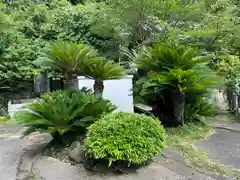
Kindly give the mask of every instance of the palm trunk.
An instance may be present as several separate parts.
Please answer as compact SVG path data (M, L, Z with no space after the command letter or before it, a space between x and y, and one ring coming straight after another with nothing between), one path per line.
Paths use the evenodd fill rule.
M172 91L172 97L173 113L173 117L174 123L176 123L178 125L183 125L184 123L184 119L185 103L185 93L181 92L180 89L176 89Z
M66 73L65 76L64 89L76 89L78 88L78 84L77 75L74 73Z
M104 86L104 82L100 80L95 80L94 85L94 92L97 93L101 94L102 95L103 94Z

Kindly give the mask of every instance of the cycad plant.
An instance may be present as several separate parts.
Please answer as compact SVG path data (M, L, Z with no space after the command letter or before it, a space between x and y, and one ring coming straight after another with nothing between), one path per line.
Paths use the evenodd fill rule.
M57 42L49 46L48 46L40 52L39 58L34 62L34 64L45 67L53 69L59 69L63 71L65 76L65 87L68 88L76 88L77 86L77 74L81 72L81 64L82 62L87 60L92 57L96 56L96 50L95 50L89 46L84 44L79 44L71 42L61 41L57 41Z
M112 105L110 101L102 99L102 97L98 95L94 94L90 92L70 90L66 91L58 91L44 94L37 102L30 105L26 106L25 110L20 111L16 114L14 119L17 123L22 125L28 128L24 135L37 131L51 133L55 139L59 138L65 134L70 132L74 132L78 134L78 135L84 132L85 128L103 115L111 112L117 108L113 105Z
M125 74L125 72L123 68L118 64L110 60L108 60L102 57L95 57L89 59L82 64L81 69L85 74L88 77L95 80L94 85L94 92L97 93L102 94L104 89L104 80L117 79L123 77Z
M173 46L163 45L158 43L151 48L145 48L137 54L135 62L138 69L146 70L147 74L147 78L146 76L141 90L142 94L151 93L156 93L167 92L171 94L171 99L165 99L165 101L171 100L172 107L173 121L178 124L184 124L184 114L185 106L186 92L197 91L209 88L216 87L219 83L219 79L217 79L215 73L209 69L207 65L209 58L197 56L196 50L189 48L181 46Z
M90 78L95 80L94 89L96 93L102 93L104 88L103 81L110 79L116 79L121 77L125 74L124 70L121 66L114 62L110 60L98 56L96 50L89 46L84 44L78 44L70 42L59 41L44 49L40 54L39 58L35 62L36 65L40 65L45 67L49 67L53 69L60 69L64 71L65 75L65 84L67 88L77 87L77 74L80 73Z

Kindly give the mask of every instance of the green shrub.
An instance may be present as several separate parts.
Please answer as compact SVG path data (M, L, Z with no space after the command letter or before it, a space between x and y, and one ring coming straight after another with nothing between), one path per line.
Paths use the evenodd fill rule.
M127 113L120 112L122 113L115 113L105 116L100 120L91 125L88 129L85 141L86 151L88 157L95 159L104 159L109 161L109 166L116 161L120 161L127 162L130 164L141 164L159 154L163 150L164 146L164 138L165 132L158 119L154 119L150 117L143 115Z
M211 117L217 114L217 108L212 104L201 98L197 97L194 97L197 99L193 102L188 104L186 104L185 109L185 116L186 122L203 122L201 121L205 119L205 117Z
M72 91L58 91L50 93L47 93L38 99L36 103L26 106L26 109L16 113L15 119L17 123L28 127L27 132L26 130L25 135L35 131L46 132L51 133L55 138L63 135L69 132L76 132L80 134L92 123L105 114L111 112L117 108L111 104L110 101L102 99L102 97L87 91Z

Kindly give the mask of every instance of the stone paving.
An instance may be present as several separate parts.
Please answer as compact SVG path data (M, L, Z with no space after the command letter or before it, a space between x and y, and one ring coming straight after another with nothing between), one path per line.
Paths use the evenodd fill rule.
M17 168L19 164L19 161L21 153L22 153L21 142L20 140L0 140L0 180L16 180Z
M60 161L49 157L43 156L34 156L26 154L24 143L23 139L19 139L23 128L15 126L9 126L4 124L0 124L1 131L0 132L0 180L215 180L220 178L214 178L203 174L185 166L184 164L176 164L173 160L163 159L160 157L156 159L151 163L147 166L143 167L132 173L122 175L110 174L91 173L87 171L83 168L81 164L76 166L66 163Z
M123 180L180 180L187 180L188 178L179 174L172 170L168 169L156 162L151 163L149 166L141 168L134 173L124 175L120 175L110 174L104 175L97 173L90 173L85 170L81 165L73 166L70 164L61 162L61 161L45 156L41 156L35 160L33 165L27 163L31 163L33 162L28 160L23 163L25 163L24 167L26 167L25 171L29 172L32 166L31 176L19 176L19 171L25 169L22 169L22 164L21 156L23 153L22 141L19 139L15 139L5 140L1 139L0 142L0 180L116 180L114 179ZM202 175L200 179L195 177L195 180L214 180L213 178ZM189 174L193 174L191 169Z

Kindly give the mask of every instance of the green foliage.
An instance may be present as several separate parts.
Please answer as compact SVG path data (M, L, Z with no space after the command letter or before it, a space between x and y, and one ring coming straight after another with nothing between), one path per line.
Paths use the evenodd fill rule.
M144 48L136 58L136 62L137 68L142 69L146 71L151 71L155 72L164 71L168 71L169 69L178 68L183 69L181 70L186 70L194 68L198 66L206 65L206 64L209 60L208 58L201 56L197 56L197 54L196 50L189 47L178 45L170 45L158 43L156 43L153 47L148 49Z
M6 107L8 100L13 99L17 97L28 96L31 94L33 83L32 79L34 75L38 73L38 69L33 66L32 61L36 58L37 50L40 46L37 42L31 41L26 40L22 35L22 34L17 32L13 29L8 28L8 31L4 31L0 33L0 92L0 103Z
M116 58L118 47L118 42L113 40L114 38L111 33L105 34L96 30L99 28L95 28L96 24L102 24L98 20L104 16L103 12L100 12L100 8L104 10L105 7L100 5L96 3L91 3L83 5L72 6L68 1L64 0L54 0L47 3L42 2L36 3L30 2L24 3L19 7L17 9L17 14L16 11L10 12L16 20L18 30L22 32L27 38L36 38L42 41L51 41L61 39L67 41L71 41L77 43L82 42L86 44L90 45L98 49L103 54L108 57L110 56Z
M97 51L93 48L87 45L83 44L71 43L73 42L58 41L40 53L39 57L34 63L39 66L43 66L47 68L57 69L61 70L65 73L66 79L70 79L69 74L76 74L81 73L99 82L100 81L103 85L103 80L120 78L125 74L124 70L121 66L114 62L102 57L97 57ZM104 88L100 88L100 92L102 92Z
M0 123L6 122L10 120L6 117L1 117L0 115Z
M33 50L29 50L30 45L33 49L36 48L37 50L37 47L33 44L36 42L32 42L25 39L20 35L22 34L15 34L15 32L9 32L3 33L3 37L0 39L1 43L0 52L2 52L2 60L3 58L2 66L0 69L1 73L0 74L0 79L4 81L4 80L11 81L22 80L22 81L26 80L30 80L33 76L33 75L37 73L37 69L32 65L32 62L36 56L36 52L33 51Z
M195 122L199 121L203 123L204 123L205 117L212 117L216 115L217 113L217 109L214 105L209 102L208 102L206 98L199 96L195 95L192 97L195 97L194 101L187 102L185 108L185 118L187 122ZM189 98L188 96L187 98Z
M105 159L109 161L109 165L116 161L124 161L130 164L142 164L148 160L161 153L164 147L165 132L158 119L154 119L150 117L143 115L126 113L117 113L109 114L93 124L88 128L88 132L85 139L86 151L87 155L95 159Z
M215 73L208 68L207 63L209 60L205 57L198 57L196 51L190 48L184 47L171 47L165 46L161 44L157 44L152 48L146 49L136 56L136 63L137 67L144 70L148 73L147 78L140 82L146 83L142 85L143 87L140 93L142 95L149 93L154 93L153 91L159 91L155 93L158 93L167 88L174 89L178 89L182 92L204 91L205 89L210 88L217 87L221 83Z
M125 75L125 72L123 68L118 64L114 62L101 57L95 57L93 58L88 59L90 60L84 61L81 65L81 70L89 77L96 80L102 80L100 81L111 79L116 79L120 78Z
M186 47L182 46L173 46L163 45L158 43L151 48L145 48L138 54L135 53L135 62L137 67L142 70L146 71L147 75L137 83L137 88L134 92L138 94L138 97L146 98L148 102L153 103L162 104L158 101L163 101L163 104L171 104L168 109L169 113L168 115L173 117L173 121L183 121L185 103L186 97L186 93L192 92L202 92L206 91L206 89L218 87L221 83L221 79L219 79L213 71L208 68L207 63L210 61L205 57L197 56L197 51L191 48Z
M156 68L156 74L152 74L147 77L151 83L144 83L144 88L140 91L152 99L156 99L159 91L166 91L166 88L179 88L182 92L197 91L209 86L212 83L204 77L204 73L211 74L204 64L209 60L196 56L208 54L212 55L218 59L221 54L229 56L229 54L239 57L240 41L239 31L240 21L239 1L235 0L186 1L180 0L150 0L146 1L142 0L126 0L122 1L116 0L96 1L92 0L84 1L50 0L33 1L31 0L19 0L15 1L4 1L5 6L1 7L0 14L0 37L0 87L9 87L2 92L0 96L5 97L6 101L10 98L14 98L13 94L22 94L22 91L30 91L32 84L32 78L42 70L34 66L32 62L39 56L38 51L43 47L52 43L52 41L61 40L71 43L83 43L92 46L98 50L99 56L103 56L125 64L129 68L132 62L125 56L121 56L120 47L124 47L131 50L144 45L149 46L156 42L169 43L187 45L193 48L186 49L178 46L176 51L168 53L167 48L160 47L147 48L147 52L139 55L149 60L149 53L155 58L151 58L154 63L150 64L141 64L152 71ZM110 72L104 68L108 66L103 64L107 61L97 60L95 64L91 63L91 67L88 68L88 76L100 79L106 79L106 74L102 71ZM238 69L236 69L224 77L226 83L235 89L239 86ZM66 64L61 62L60 65L69 71L74 71L78 63L73 61ZM49 77L62 78L62 72L56 73L54 69L47 68ZM204 70L200 72L196 67L192 67L191 63L199 65L203 63ZM103 69L97 68L97 64L102 64ZM167 71L166 67L171 67L171 71ZM156 59L162 59L161 61L155 62ZM66 51L62 50L62 56ZM186 71L185 67L191 69ZM43 58L48 58L45 54ZM161 76L157 73L161 71ZM109 79L114 75L107 77ZM199 59L201 62L196 63ZM166 82L167 79L171 81Z
M14 119L17 123L28 127L26 134L36 131L45 132L51 133L54 137L65 134L69 132L75 132L80 134L84 132L85 128L102 116L103 115L112 112L116 107L111 104L108 100L104 100L101 96L95 95L90 92L78 91L57 91L52 93L48 93L42 96L37 102L27 106L26 109L21 111L17 113Z
M43 66L54 69L60 69L64 71L66 73L76 73L81 71L81 65L90 58L96 55L96 51L92 48L84 44L79 44L70 42L58 41L52 45L48 47L47 47L40 53L39 57L34 63L39 66Z
M9 20L7 16L6 18L6 15L0 11L0 28L0 32L5 31L6 31L7 27L11 24L9 24ZM1 3L0 5L0 9L1 11Z
M191 145L193 141L199 140L208 137L211 133L213 129L212 127L207 125L208 124L196 123L188 123L190 124L185 124L184 126L176 128L166 128L166 132L167 136L166 141L166 145L170 147L179 147L181 148L184 144L189 145L189 144Z
M213 68L215 68L218 73L224 78L225 86L227 88L231 89L233 92L238 94L240 91L240 76L239 72L240 68L240 60L239 56L227 55L229 56L222 56L218 63L215 64Z
M106 3L108 6L105 11L107 15L110 19L109 20L105 18L105 24L109 25L115 30L116 34L116 38L120 40L121 44L126 46L133 47L133 48L138 45L143 43L149 39L151 35L158 33L159 29L157 26L157 18L154 17L157 13L161 6L161 1L151 0L146 1L140 0L139 1L133 0L107 0Z

